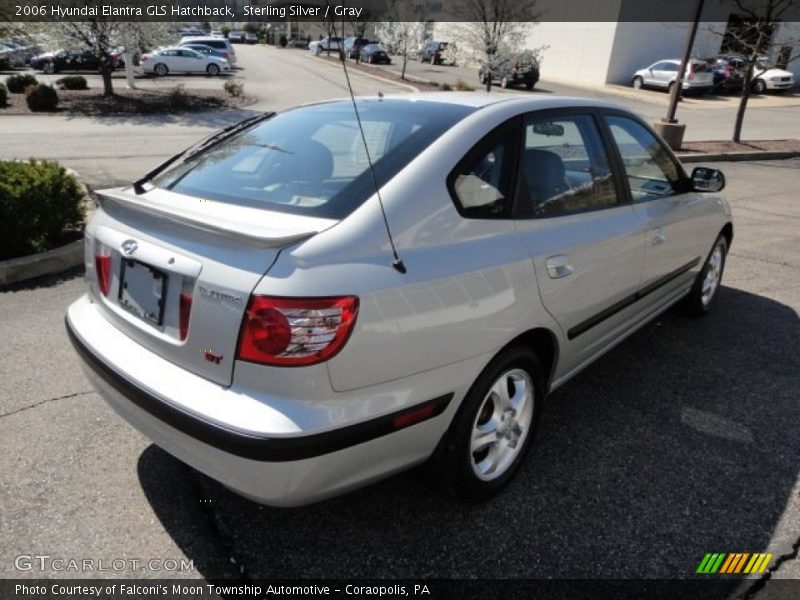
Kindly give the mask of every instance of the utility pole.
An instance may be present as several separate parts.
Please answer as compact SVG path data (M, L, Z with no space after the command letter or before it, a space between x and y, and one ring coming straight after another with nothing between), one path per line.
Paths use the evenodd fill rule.
M685 131L685 125L679 123L675 116L677 109L677 105L681 97L686 71L689 64L704 5L705 0L697 0L694 17L685 41L681 62L676 80L672 87L669 106L666 117L654 124L654 128L658 131L674 151L680 149Z

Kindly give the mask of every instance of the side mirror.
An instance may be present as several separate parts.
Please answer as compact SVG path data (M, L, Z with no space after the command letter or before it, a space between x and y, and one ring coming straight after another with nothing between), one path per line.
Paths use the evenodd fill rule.
M725 178L723 173L718 170L705 167L695 167L691 175L693 191L702 192L718 192L725 188Z

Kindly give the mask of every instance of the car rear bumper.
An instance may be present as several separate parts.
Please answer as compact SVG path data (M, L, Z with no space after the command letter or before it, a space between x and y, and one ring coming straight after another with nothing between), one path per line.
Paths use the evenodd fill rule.
M147 383L132 377L125 367L106 358L109 344L125 345L124 354L133 365L145 359L152 363L151 353L113 328L85 296L71 306L65 322L70 339L81 358L87 376L99 393L118 414L166 451L249 499L275 506L295 506L314 502L376 480L424 461L444 434L455 410L453 391L399 409L395 408L377 417L339 424L336 428L298 430L287 436L284 424L310 422L311 419L279 413L280 402L276 402L270 413L262 413L260 430L244 430L236 424L221 422L191 410L170 398L164 390L159 390L159 380L188 377L197 380L192 385L195 395L206 388L207 395L217 401L236 403L242 391L224 387L194 375L162 359L159 377ZM351 401L375 404L384 398L362 396ZM423 421L414 421L420 407L426 407ZM295 408L310 404L299 399ZM406 394L402 384L397 384L400 394ZM272 414L267 424L262 414ZM271 424L276 430L274 434L268 431ZM368 414L368 409L354 411Z

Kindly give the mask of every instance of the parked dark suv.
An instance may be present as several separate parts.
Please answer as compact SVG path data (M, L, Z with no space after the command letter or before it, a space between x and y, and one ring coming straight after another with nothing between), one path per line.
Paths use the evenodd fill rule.
M520 54L505 61L492 72L492 82L498 82L502 88L523 85L530 91L539 80L540 75L538 62L534 56L529 56L524 54ZM479 71L479 80L481 84L485 84L489 74L489 69L483 64Z
M448 42L431 41L419 52L419 62L429 62L432 64L443 64L443 55L449 44Z

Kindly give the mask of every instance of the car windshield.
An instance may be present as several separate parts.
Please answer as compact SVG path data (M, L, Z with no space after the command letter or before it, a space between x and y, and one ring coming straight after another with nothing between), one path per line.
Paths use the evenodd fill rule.
M236 135L193 159L189 159L155 179L153 183L159 187L194 197L317 217L343 219L376 191L360 129L351 102L340 101L294 109L278 115L254 128ZM358 100L359 113L378 185L382 186L444 132L476 108L445 103L396 99L366 100Z

